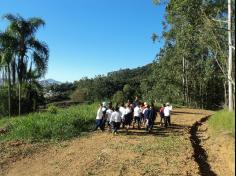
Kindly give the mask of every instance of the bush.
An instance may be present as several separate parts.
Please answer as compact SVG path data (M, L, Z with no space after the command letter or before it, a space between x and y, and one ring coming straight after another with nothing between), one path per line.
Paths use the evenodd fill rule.
M75 106L65 109L58 109L56 114L53 114L50 112L33 113L19 118L11 118L8 122L4 122L4 124L10 124L11 128L10 132L5 135L0 136L0 141L19 140L39 141L44 140L63 140L78 136L82 132L86 132L93 128L97 108L97 104L90 105L83 105Z
M58 112L58 108L54 105L53 104L49 105L48 109L47 109L49 113L54 114L56 114Z
M83 102L87 100L88 94L88 90L86 89L77 89L72 93L71 98L72 100L76 102Z

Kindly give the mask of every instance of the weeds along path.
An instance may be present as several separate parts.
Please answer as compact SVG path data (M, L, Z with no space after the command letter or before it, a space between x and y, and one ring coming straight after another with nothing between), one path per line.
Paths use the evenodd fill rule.
M193 156L194 154L194 150L191 144L189 130L194 123L202 118L212 113L209 111L186 109L176 109L172 117L173 127L165 129L156 124L153 134L149 134L141 130L131 130L128 136L122 132L119 135L115 136L107 132L96 132L84 137L64 142L59 145L54 145L38 153L11 164L5 174L9 176L69 176L85 176L89 175L104 176L137 176L141 175L150 176L185 175L199 175L199 167ZM157 120L159 121L159 116Z

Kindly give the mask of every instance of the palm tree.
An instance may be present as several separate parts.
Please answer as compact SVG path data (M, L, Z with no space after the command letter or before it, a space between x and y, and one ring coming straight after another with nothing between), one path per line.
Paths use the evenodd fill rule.
M19 88L19 116L21 113L21 91L22 83L26 81L27 79L27 72L29 65L38 69L36 69L40 75L44 75L46 73L47 69L47 65L49 56L49 52L48 47L45 43L40 41L35 38L36 33L39 28L40 27L45 25L45 23L42 19L38 18L33 18L25 19L22 17L18 15L16 16L11 14L8 14L4 15L5 20L6 19L11 23L8 27L8 32L16 39L17 43L17 47L16 51L17 59L16 63L17 67L17 72Z
M13 55L15 51L16 47L16 43L17 45L15 38L11 37L8 32L3 32L5 33L0 33L0 62L4 67L6 64L7 68L6 71L8 75L7 74L8 82L8 108L9 118L11 115L11 71L10 66L12 61Z

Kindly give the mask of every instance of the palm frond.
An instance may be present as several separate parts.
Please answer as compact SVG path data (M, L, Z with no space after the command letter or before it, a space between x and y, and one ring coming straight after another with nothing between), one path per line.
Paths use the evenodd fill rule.
M34 59L35 69L39 72L37 73L41 76L44 76L46 74L48 66L48 59L49 58L45 57L39 53L35 52L33 52L32 57L33 61Z
M40 55L42 55L46 58L50 57L49 56L49 50L47 44L43 42L37 40L33 37L31 37L28 41L29 46L38 53L40 53Z
M26 21L28 22L32 33L35 33L38 29L40 27L45 25L44 19L43 21L41 18L39 18L33 17L35 18L30 18Z
M18 17L12 14L9 13L2 16L3 19L6 19L10 22L16 22L18 19Z

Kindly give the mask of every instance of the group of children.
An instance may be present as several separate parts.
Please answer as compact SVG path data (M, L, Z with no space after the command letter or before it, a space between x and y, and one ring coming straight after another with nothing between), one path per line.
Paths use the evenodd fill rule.
M96 118L96 126L94 130L96 130L99 128L103 131L105 130L106 124L108 127L110 131L111 129L113 133L116 134L120 128L120 127L125 128L127 133L130 128L131 127L135 128L136 125L138 129L141 129L141 126L144 126L146 131L151 132L152 130L157 117L158 111L154 106L152 102L149 106L147 102L142 103L138 100L137 96L135 100L132 104L128 101L125 105L123 103L119 106L112 107L112 103L108 103L108 107L105 102L99 105ZM160 120L161 126L165 126L166 127L171 124L170 121L171 121L170 114L171 116L172 106L168 103L164 104L163 104L159 111L160 115Z

